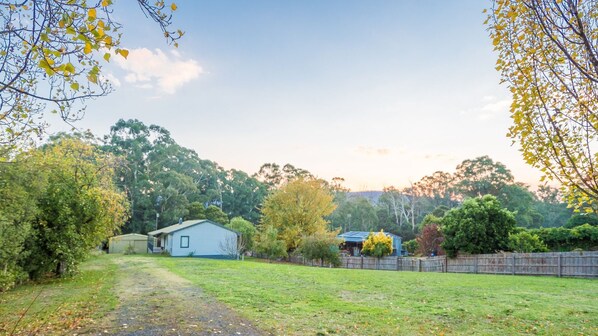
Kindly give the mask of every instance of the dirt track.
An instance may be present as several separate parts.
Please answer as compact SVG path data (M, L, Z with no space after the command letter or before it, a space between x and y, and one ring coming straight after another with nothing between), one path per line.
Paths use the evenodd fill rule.
M248 321L242 318L225 306L219 303L186 280L157 265L151 258L122 257L113 259L120 267L117 291L119 302L117 309L93 326L78 334L93 335L134 335L143 336L176 335L268 335L255 327Z

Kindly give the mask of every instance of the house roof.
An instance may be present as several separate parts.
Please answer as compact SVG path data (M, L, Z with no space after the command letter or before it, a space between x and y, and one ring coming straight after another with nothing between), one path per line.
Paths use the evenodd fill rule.
M239 236L239 233L218 223L205 219L201 220L196 219L194 220L188 220L181 223L177 223L154 231L148 232L148 235L152 236L165 235L184 229L197 225L204 224L211 224L222 228L229 231L233 232Z
M347 242L364 242L367 238L371 232L367 231L351 231L338 235L338 237L343 239ZM385 232L384 233L384 234L393 238L398 238L400 239L401 237L391 233Z
M109 238L110 240L114 239L118 239L120 240L128 238L134 238L147 239L147 235L140 234L136 233L131 233L127 234L114 236Z

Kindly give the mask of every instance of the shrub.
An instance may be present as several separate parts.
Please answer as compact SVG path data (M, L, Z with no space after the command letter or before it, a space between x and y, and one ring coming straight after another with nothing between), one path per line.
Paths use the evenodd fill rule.
M535 234L545 243L550 250L555 251L570 251L575 249L588 250L598 250L598 227L585 224L569 229L561 227L557 228L544 228L532 230L529 230L530 233Z
M580 226L584 224L588 224L592 226L598 226L598 216L595 214L589 213L586 213L582 214L577 214L570 217L564 227L567 228L571 229Z
M446 252L450 257L454 257L458 252L463 252L475 254L488 253L493 253L497 251L508 249L509 235L513 230L515 226L515 219L513 213L502 207L496 197L489 195L478 198L465 200L462 206L448 211L442 221L443 228L442 230L445 238L442 246Z
M367 239L363 244L362 253L366 255L380 258L391 254L393 248L392 241L392 237L388 236L382 230L377 233L370 233Z
M419 247L418 243L416 239L415 239L404 242L402 245L403 248L411 255L415 254Z
M269 260L276 258L287 257L287 247L284 240L278 240L278 231L273 227L268 226L264 228L259 234L256 248L257 252L266 255Z
M341 263L338 245L341 243L341 239L336 238L336 233L318 233L308 236L303 237L299 250L303 257L309 260L320 260L321 264L328 263L336 267L340 266Z
M135 249L133 245L129 245L125 248L124 253L124 255L127 255L136 254Z
M538 235L526 231L515 233L511 233L509 236L509 250L516 252L524 253L541 252L547 252L548 250L546 244L542 241Z
M246 220L241 217L235 217L225 226L231 229L238 232L241 236L240 240L242 243L239 247L240 250L239 253L244 254L245 252L253 250L254 246L254 237L257 231L254 225L250 222Z
M436 224L429 224L424 226L420 235L416 239L418 247L417 253L424 256L437 255L444 255L444 252L441 247L441 243L443 242L444 238L440 229L440 226Z

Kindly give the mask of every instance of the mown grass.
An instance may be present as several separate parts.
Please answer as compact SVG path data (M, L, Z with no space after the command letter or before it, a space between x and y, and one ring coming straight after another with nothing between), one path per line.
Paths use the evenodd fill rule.
M40 283L21 286L4 293L0 293L0 335L63 335L70 331L93 324L96 319L101 317L116 306L117 299L114 293L115 277L117 266L109 260L108 256L94 256L82 265L80 273L74 276L61 279L50 279Z
M598 335L598 280L542 277L400 272L315 268L285 264L274 264L252 261L223 261L192 258L158 258L157 262L175 273L190 280L218 299L252 320L265 330L279 335L386 335L447 334L496 335L521 334L562 335Z

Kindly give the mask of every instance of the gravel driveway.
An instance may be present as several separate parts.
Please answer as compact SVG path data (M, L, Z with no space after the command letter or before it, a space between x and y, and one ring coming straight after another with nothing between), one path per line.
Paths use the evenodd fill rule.
M269 335L258 329L249 321L241 317L230 309L209 296L186 280L161 267L152 258L136 257L127 257L113 258L120 268L117 290L119 301L118 308L93 326L88 326L87 330L82 330L77 334L94 335L133 335L144 336L177 335Z

